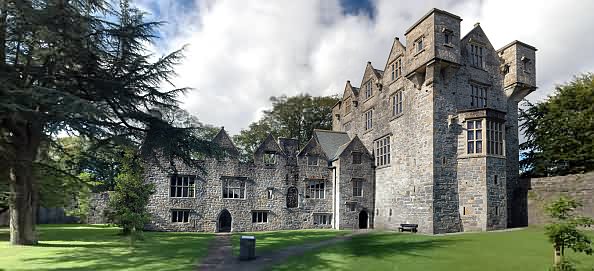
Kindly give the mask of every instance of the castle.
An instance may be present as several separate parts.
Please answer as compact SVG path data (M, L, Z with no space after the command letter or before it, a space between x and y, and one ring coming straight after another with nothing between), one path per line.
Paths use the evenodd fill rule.
M311 139L305 146L298 146L297 140L268 136L255 152L253 162L245 163L238 160L238 152L228 134L222 129L213 140L230 154L224 159L207 159L202 162L207 173L179 164L177 173L165 172L156 165L147 167L147 181L156 184L156 192L151 198L148 207L153 219L146 227L151 230L184 231L252 231L315 228L353 229L360 228L396 229L402 223L416 223L422 233L438 233L501 229L526 223L526 190L519 184L518 115L518 102L535 89L535 48L517 40L498 50L494 49L479 24L462 38L460 31L461 17L434 8L405 32L406 46L395 38L383 70L376 69L368 61L360 86L356 87L347 80L342 99L333 107L333 131L315 130Z

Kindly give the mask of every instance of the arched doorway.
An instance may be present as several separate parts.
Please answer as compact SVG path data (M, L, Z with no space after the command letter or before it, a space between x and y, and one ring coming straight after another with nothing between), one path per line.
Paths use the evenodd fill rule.
M295 187L293 186L288 188L286 199L286 204L287 208L297 208L298 206L298 189Z
M363 210L359 214L359 229L367 229L368 227L368 216L367 212Z
M219 215L218 222L218 232L229 232L231 231L232 219L231 215L228 210L224 209Z

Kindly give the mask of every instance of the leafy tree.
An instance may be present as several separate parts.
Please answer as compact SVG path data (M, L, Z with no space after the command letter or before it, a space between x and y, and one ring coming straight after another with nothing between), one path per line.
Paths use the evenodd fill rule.
M549 204L545 209L546 213L553 219L553 223L549 224L545 226L545 232L549 240L553 245L555 255L554 260L555 268L559 270L567 270L572 267L564 260L565 249L569 248L577 252L582 252L591 255L593 254L592 242L589 237L577 228L587 226L591 226L594 222L592 218L585 217L577 215L575 211L582 204L573 199L562 196L557 200Z
M150 216L146 209L150 195L154 193L155 188L153 183L145 183L142 174L142 160L135 150L131 149L127 149L124 153L121 162L121 169L115 180L116 184L114 192L110 196L109 206L112 211L113 218L117 225L121 226L122 230L125 235L135 234L142 231L144 224L148 222Z
M540 176L561 175L573 173L580 173L594 170L594 74L588 73L574 78L571 82L557 87L555 94L544 101L536 104L526 102L527 108L520 111L521 128L526 136L526 142L520 145L523 155L521 166L525 175L532 176Z
M182 60L182 50L176 51L154 61L145 46L155 38L154 31L162 23L143 21L143 14L122 0L119 10L101 0L6 0L0 2L0 170L9 181L10 244L36 244L35 215L40 199L40 182L34 171L36 166L60 171L40 158L42 146L58 144L55 135L65 132L79 136L93 145L115 144L140 147L140 155L149 161L156 159L157 154L174 169L173 161L176 157L187 164L199 166L190 154L197 152L212 156L221 153L211 143L195 136L193 128L175 127L152 112L153 108L177 108L176 97L188 89L179 87L163 92L162 87L174 74L173 67Z
M252 154L259 145L266 137L270 133L277 137L297 138L301 146L305 145L312 135L314 129L331 129L332 125L332 107L338 102L338 98L334 96L313 97L309 95L301 95L289 97L285 96L277 97L271 97L272 106L271 110L264 111L264 117L260 120L249 125L248 129L243 130L233 138L240 149L244 159L250 159Z

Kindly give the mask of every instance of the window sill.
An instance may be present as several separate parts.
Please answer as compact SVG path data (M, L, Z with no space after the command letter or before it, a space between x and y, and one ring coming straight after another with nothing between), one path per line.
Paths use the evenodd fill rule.
M481 67L474 65L471 64L470 66L475 69L485 72L487 72L487 70L483 67Z
M451 48L454 48L454 45L450 43L444 43L443 46Z
M487 154L481 153L483 154L464 154L459 156L458 159L478 158L486 158L488 157L493 158L506 159L506 156L502 155Z
M247 200L244 198L221 198L224 200Z
M389 121L392 121L399 118L404 115L404 112L402 112L392 117L391 118Z
M375 95L371 95L371 96L366 98L363 102L364 103L365 103L373 98Z
M173 197L169 196L170 199L194 199L197 197Z
M413 57L417 57L417 56L425 51L424 47L423 49L422 49L414 54Z
M387 165L376 166L376 169L380 169L387 168L391 167L391 164L385 164Z
M183 224L181 225L186 224L190 224L190 222L172 222L170 223L177 224Z
M364 131L363 135L364 135L374 130L372 129L374 128L370 128L370 129Z

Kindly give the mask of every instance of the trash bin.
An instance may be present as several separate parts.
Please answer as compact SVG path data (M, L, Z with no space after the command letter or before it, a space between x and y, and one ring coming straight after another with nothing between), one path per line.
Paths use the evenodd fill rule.
M255 236L241 236L240 243L240 260L250 260L255 258L255 250L256 240Z

